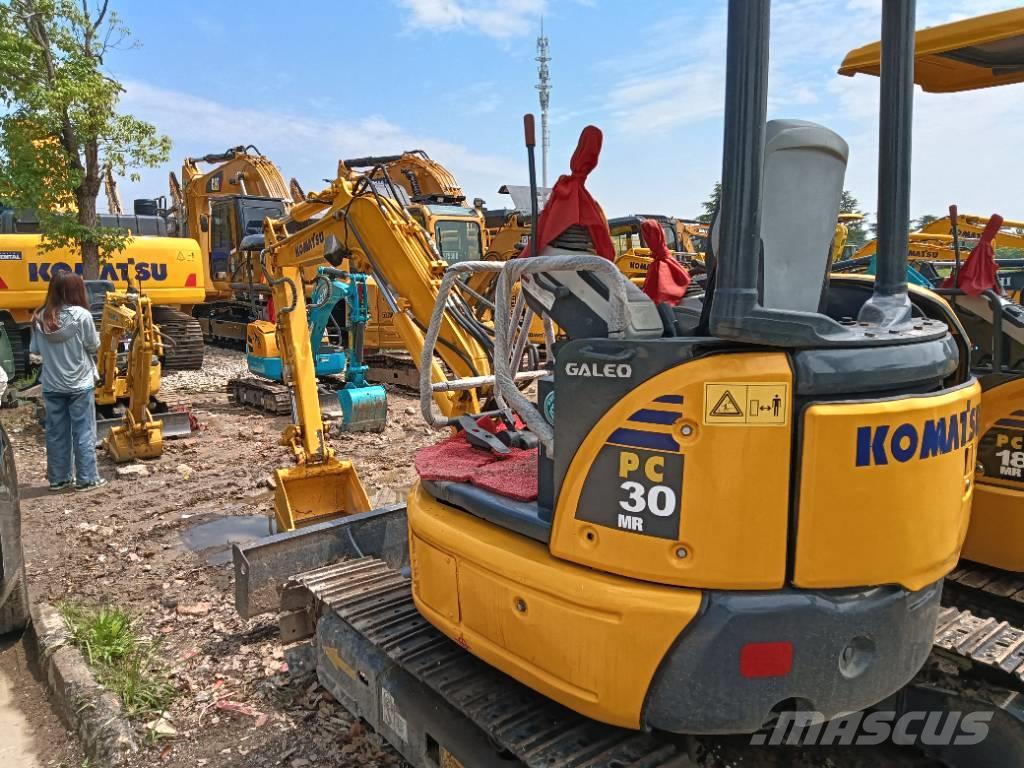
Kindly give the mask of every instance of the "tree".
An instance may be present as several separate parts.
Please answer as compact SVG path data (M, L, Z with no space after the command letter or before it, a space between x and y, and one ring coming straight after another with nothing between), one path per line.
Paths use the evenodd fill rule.
M932 215L927 214L920 216L917 220L912 220L910 225L911 231L920 231L929 224L938 220L939 217Z
M720 181L716 181L710 197L701 204L705 212L697 217L700 222L710 225L713 217L716 213L720 203L722 191L722 186Z
M0 203L38 211L44 248L81 247L84 277L91 279L98 277L100 261L124 248L129 236L120 229L98 226L96 201L106 172L138 179L134 169L159 165L170 157L170 138L157 133L156 127L133 116L116 112L122 88L119 82L102 71L105 54L126 44L131 36L116 12L109 8L109 0L80 0L0 0L0 97L7 109L0 119Z
M868 238L866 229L867 225L865 219L846 222L848 232L846 245L858 248L864 244ZM839 213L859 214L864 215L859 206L859 202L848 189L842 192Z

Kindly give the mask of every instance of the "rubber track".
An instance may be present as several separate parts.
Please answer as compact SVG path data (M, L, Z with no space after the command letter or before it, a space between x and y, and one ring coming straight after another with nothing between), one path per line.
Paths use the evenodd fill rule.
M230 401L238 405L254 407L275 415L287 415L291 413L291 398L289 388L283 384L253 377L230 379L227 384L227 390Z
M934 646L940 651L965 659L981 669L999 676L1003 686L1024 693L1024 584L1024 576L964 561L945 580L944 601L952 605L942 608Z
M410 580L377 558L367 557L310 571L292 579L303 586L319 601L320 609L333 611L420 682L424 683L530 768L668 768L679 765L684 748L670 737L617 728L581 716L517 682L464 650L427 622L414 606Z
M165 345L163 367L167 370L198 370L202 368L204 353L204 344L201 327L197 319L183 312L167 307L154 307L153 312L154 321L159 327L162 334L174 342Z

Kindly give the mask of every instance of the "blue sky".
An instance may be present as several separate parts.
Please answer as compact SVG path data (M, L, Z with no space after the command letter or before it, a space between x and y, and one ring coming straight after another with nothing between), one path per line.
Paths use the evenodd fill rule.
M542 14L553 58L551 181L565 171L581 127L592 122L605 132L604 151L588 186L610 215L639 212L695 216L720 172L726 4L717 0L309 0L287 3L258 0L176 0L173 13L160 3L117 3L141 47L114 53L106 63L126 87L122 108L154 123L175 142L169 165L144 172L141 183L120 182L123 200L166 193L168 170L179 171L181 158L252 142L309 191L334 174L338 158L422 148L454 171L467 193L499 208L505 201L495 192L502 183L526 183L521 114L537 110L535 42ZM878 38L880 0L775 0L773 11L770 117L813 119L839 132L852 145L847 184L869 212L874 209L877 148L877 79L840 77L834 72L846 51ZM1024 165L1019 129L1024 122L1024 85L956 95L916 94L912 214L941 213L954 201L966 212L1024 218L1017 206ZM918 27L1014 6L985 0L918 0Z

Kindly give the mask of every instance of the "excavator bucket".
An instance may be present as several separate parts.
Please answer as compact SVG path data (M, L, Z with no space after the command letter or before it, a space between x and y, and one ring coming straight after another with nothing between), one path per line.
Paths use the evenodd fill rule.
M162 423L159 419L133 428L124 424L113 427L103 441L103 445L115 463L125 463L138 460L157 458L162 454L163 437L162 432Z
M333 459L322 464L310 465L299 465L291 468L275 470L275 514L278 531L286 531L370 510L370 504L367 494L351 462Z
M387 424L387 399L385 387L378 385L374 386L348 387L337 391L337 398L342 410L342 431L353 432L367 431L372 432L382 432Z

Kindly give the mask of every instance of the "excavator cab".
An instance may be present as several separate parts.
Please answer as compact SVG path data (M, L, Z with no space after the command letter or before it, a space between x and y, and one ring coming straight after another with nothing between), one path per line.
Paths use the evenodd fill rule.
M627 728L701 734L753 732L782 710L813 710L827 718L876 704L910 680L928 657L938 616L942 579L955 565L964 539L973 490L980 388L961 361L969 354L962 338L912 306L906 285L914 3L884 3L880 130L878 275L867 294L829 286L829 261L848 153L844 139L821 125L795 120L766 121L769 0L731 0L729 7L722 204L711 239L716 246L705 293L696 313L654 302L607 259L586 252L600 232L572 225L532 256L479 268L496 271L494 366L500 427L491 414L416 456L419 479L407 502L414 604L429 622L479 658L546 696L590 718ZM551 370L532 393L519 390L513 370L534 313L562 329L566 340L549 346ZM429 361L439 313L434 312L423 360ZM440 307L454 278L451 269L442 282ZM429 415L431 392L421 389L422 408Z

